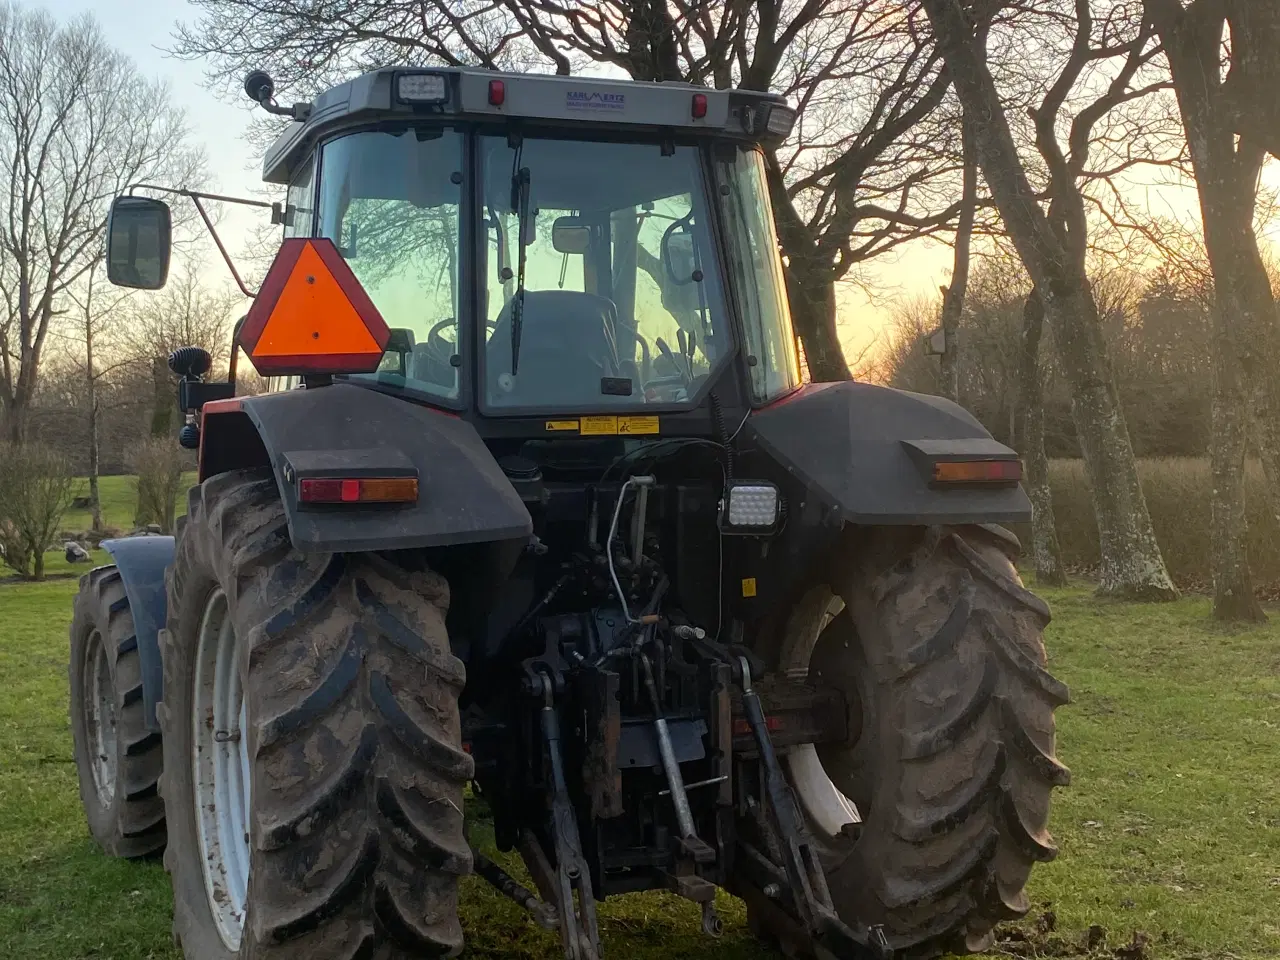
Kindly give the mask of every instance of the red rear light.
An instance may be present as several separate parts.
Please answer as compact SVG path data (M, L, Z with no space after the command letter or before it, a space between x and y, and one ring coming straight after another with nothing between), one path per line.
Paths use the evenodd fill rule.
M984 483L996 483L1011 484L1020 482L1022 478L1022 463L1015 459L999 460L953 461L939 461L934 464L933 483L954 483L961 484Z
M501 107L505 101L505 84L503 80L489 80L488 91L488 101L490 105Z
M368 503L412 503L418 500L418 479L411 477L391 478L302 478L299 484L299 502L313 504Z
M733 724L733 732L735 736L742 736L752 734L750 723L746 718L737 718ZM766 717L766 729L770 732L776 732L782 729L784 725L781 717L777 716Z
M702 119L706 117L708 109L708 100L705 94L698 93L693 95L691 112L694 119Z

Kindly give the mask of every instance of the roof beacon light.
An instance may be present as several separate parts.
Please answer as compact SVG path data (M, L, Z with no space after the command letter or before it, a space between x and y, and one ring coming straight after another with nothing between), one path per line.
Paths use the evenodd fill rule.
M284 241L243 324L239 340L258 372L264 376L368 373L376 370L391 334L386 323L331 240L324 238L291 238Z
M505 82L497 79L489 80L488 89L488 101L490 105L498 107L504 106L505 98Z
M708 100L706 95L701 93L695 93L692 97L691 115L695 119L704 119L708 111Z
M445 77L440 74L415 73L398 74L396 81L396 96L403 103L438 103L448 99L448 91Z

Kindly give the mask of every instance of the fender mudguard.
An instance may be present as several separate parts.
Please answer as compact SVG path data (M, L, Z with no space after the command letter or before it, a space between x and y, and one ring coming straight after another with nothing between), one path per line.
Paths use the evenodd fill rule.
M417 548L527 539L532 533L532 520L520 497L471 424L457 417L360 386L339 383L313 389L296 390L240 400L240 412L252 423L280 489L293 545L300 550L346 552ZM321 465L327 476L378 476L380 470L415 470L420 484L418 502L401 506L306 506L298 503L297 486L299 464ZM233 413L206 417L206 430L219 418Z
M760 447L839 513L844 521L857 524L911 525L1030 522L1031 503L1020 485L932 487L929 474L932 459L1001 459L1017 457L1015 451L997 442L971 414L948 400L865 383L845 382L811 385L752 415L746 423Z
M167 536L137 536L103 541L102 546L111 556L121 576L133 619L142 677L144 714L149 731L160 731L155 709L163 694L163 673L157 633L164 626L167 616L165 573L172 562L175 550L175 538Z

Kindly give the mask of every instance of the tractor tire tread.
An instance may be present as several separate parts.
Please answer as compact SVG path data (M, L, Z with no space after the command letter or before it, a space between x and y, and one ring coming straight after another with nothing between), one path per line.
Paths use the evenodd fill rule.
M74 751L80 778L80 790L94 840L110 855L131 859L153 856L166 847L165 810L157 791L162 765L160 734L148 730L142 683L142 667L130 603L121 574L114 564L93 569L81 577L71 628L71 704ZM101 804L86 764L85 719L76 715L83 712L83 683L76 682L82 668L73 662L84 654L84 646L93 630L98 631L105 649L113 659L110 664L116 715L115 795L107 807Z
M393 562L374 555L300 553L292 548L275 481L259 471L238 471L210 479L191 492L189 514L170 579L170 627L163 644L167 691L178 683L175 613L183 608L185 584L216 581L226 593L232 618L248 649L249 747L255 790L250 828L253 855L243 952L259 960L336 960L455 955L463 947L456 900L458 879L472 868L462 817L463 787L474 774L474 762L462 749L457 699L466 672L450 651L444 621L449 595L441 577L425 571L403 571ZM203 935L190 917L206 905L196 903L176 912L176 933L187 947ZM169 870L181 867L175 853ZM166 777L165 794L176 786Z
M838 871L866 887L845 908L864 922L882 922L892 947L914 958L988 943L996 922L1025 914L1028 904L1023 889L1033 863L1051 860L1057 852L1047 828L1050 791L1069 782L1069 770L1054 756L1054 709L1070 700L1066 686L1049 674L1041 632L1051 616L1046 604L1022 586L1011 558L1017 544L982 527L931 528L895 549L868 549L845 598L864 643L885 714L879 720L881 784L877 786L857 844Z

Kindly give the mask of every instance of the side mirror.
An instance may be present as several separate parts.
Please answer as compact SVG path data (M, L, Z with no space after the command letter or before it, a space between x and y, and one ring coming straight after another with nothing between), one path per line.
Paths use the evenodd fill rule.
M555 251L562 254L585 254L590 244L590 235L589 228L581 223L577 217L563 216L556 219L553 225L552 240Z
M171 214L168 205L161 201L144 197L122 196L113 200L107 223L107 276L113 285L150 290L161 289L167 280L171 251Z

